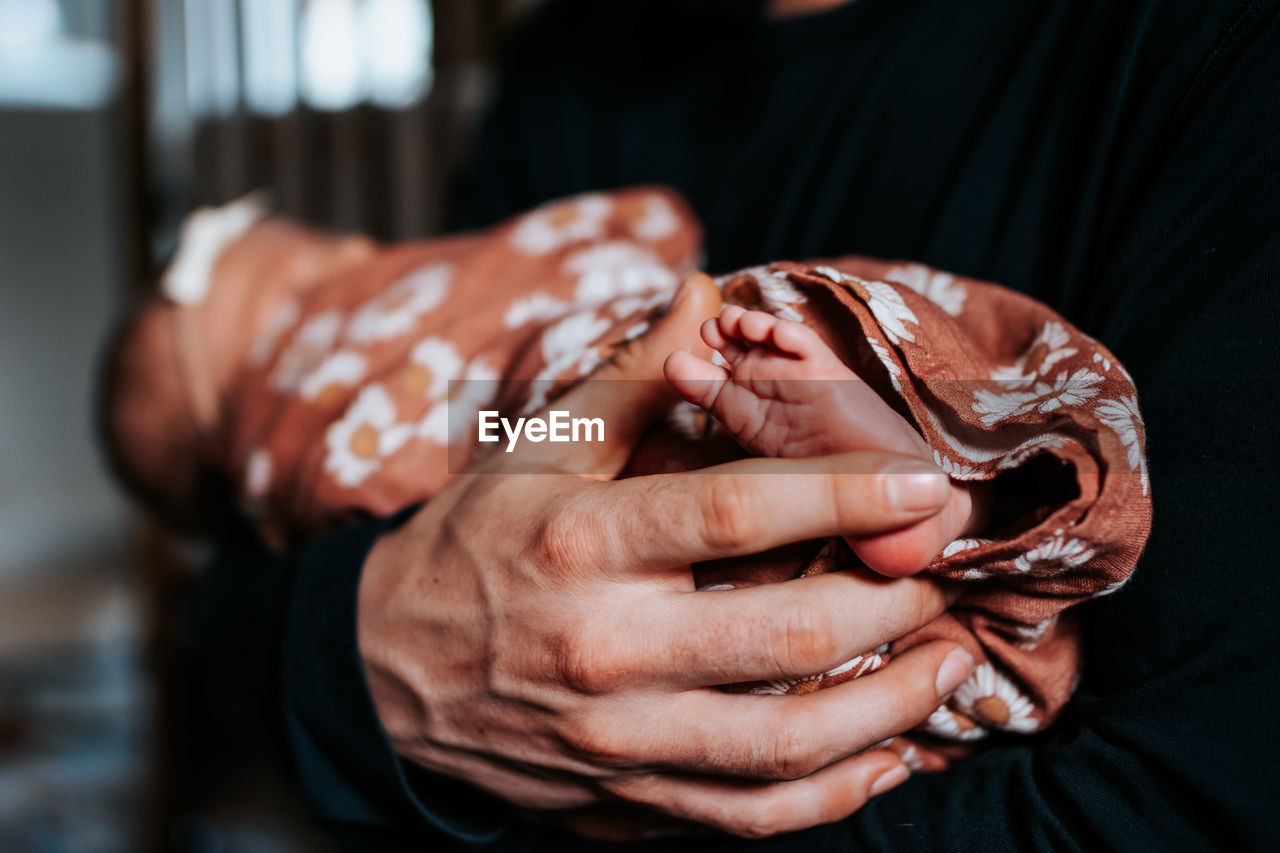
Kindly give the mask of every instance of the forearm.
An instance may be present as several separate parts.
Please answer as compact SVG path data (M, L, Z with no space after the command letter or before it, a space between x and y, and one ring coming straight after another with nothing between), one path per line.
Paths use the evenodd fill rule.
M370 700L358 652L355 618L358 586L366 556L380 535L401 518L354 524L287 555L270 554L247 529L225 539L189 610L191 678L201 706L213 709L209 717L226 724L230 734L258 754L270 754L298 782L316 820L337 838L358 847L376 840L384 850L397 838L480 841L492 837L503 825L503 814L492 802L457 785L440 787L404 766L391 749Z

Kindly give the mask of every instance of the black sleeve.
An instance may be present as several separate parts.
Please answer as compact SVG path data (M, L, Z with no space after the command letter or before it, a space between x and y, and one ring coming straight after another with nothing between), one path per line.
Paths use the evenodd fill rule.
M349 526L288 555L273 555L246 529L225 537L212 566L189 608L187 620L197 706L236 738L251 738L254 752L273 755L298 780L313 816L333 837L351 849L422 849L423 840L481 843L499 835L507 822L504 808L482 794L420 772L396 757L378 721L365 680L357 643L356 626L357 589L363 564L377 537L406 518L409 512L388 519Z
M1280 21L1272 4L1244 3L1233 27L1216 44L1152 149L1164 152L1145 163L1114 164L1133 176L1129 197L1110 214L1078 318L1115 351L1134 375L1146 421L1154 511L1153 534L1133 579L1122 591L1081 607L1085 648L1083 682L1065 717L1041 743L992 750L939 775L916 777L842 824L814 833L815 848L849 850L1279 850L1280 723L1280 579L1274 541L1280 497L1280 393L1276 388L1280 347Z
M483 112L463 170L451 188L446 226L453 231L486 227L549 200L601 189L599 177L608 158L607 147L595 144L608 135L612 108L598 74L610 64L594 55L583 59L577 33L591 27L600 32L600 21L585 22L576 19L592 9L608 18L617 11L613 5L554 1L531 13L530 19L517 28L503 53L499 79Z

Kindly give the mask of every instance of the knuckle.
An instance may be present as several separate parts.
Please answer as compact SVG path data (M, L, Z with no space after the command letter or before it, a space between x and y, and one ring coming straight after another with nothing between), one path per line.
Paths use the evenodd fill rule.
M773 778L786 781L801 779L813 773L817 768L812 753L813 729L806 715L801 713L793 713L781 724L768 745L765 772Z
M569 725L560 733L561 740L572 755L592 766L608 768L625 768L631 766L634 761L628 738L620 726L608 724L600 724L587 717Z
M812 675L828 667L839 653L835 620L829 611L799 604L788 604L779 621L781 636L775 645L778 665L789 675L798 676Z
M742 482L736 477L723 476L711 478L706 500L702 502L704 518L704 535L709 546L726 550L740 550L751 544L756 525L755 514L748 494Z
M553 572L562 573L574 572L590 565L590 529L588 516L570 506L562 505L543 519L538 528L536 538L538 553L544 567Z
M902 579L891 586L892 594L886 601L886 606L879 608L878 615L873 622L877 638L883 642L892 641L932 621L941 611L937 606L928 584L914 579Z
M924 582L913 582L907 586L907 601L904 607L911 615L913 626L919 626L933 620L941 610L939 606L939 593L932 585Z
M592 696L610 693L620 688L626 680L626 674L604 642L597 638L597 634L585 626L580 626L575 630L566 632L557 645L556 654L556 670L561 682L576 693Z
M720 792L712 794L697 792L679 799L679 803L666 809L676 816L691 821L703 828L746 839L762 839L772 837L787 829L786 823L779 815L781 803L775 795L763 800L758 796L742 796Z
M784 828L777 817L767 811L754 811L750 814L745 815L737 819L724 828L732 834L738 837L751 840L760 840L779 834Z

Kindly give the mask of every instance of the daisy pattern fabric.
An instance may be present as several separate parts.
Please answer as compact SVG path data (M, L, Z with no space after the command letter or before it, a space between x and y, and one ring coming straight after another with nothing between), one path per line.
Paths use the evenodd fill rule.
M581 196L552 203L484 233L368 249L346 267L301 285L272 309L251 349L259 355L238 370L217 425L218 468L232 473L242 502L276 542L294 541L357 515L389 513L435 494L464 465L448 463L450 420L484 407L527 416L606 361L613 349L647 330L649 317L668 303L681 278L693 268L700 251L700 229L679 198L659 189ZM305 253L321 251L320 236L298 231L288 250Z
M883 666L890 654L933 640L948 639L964 645L980 664L968 681L927 722L923 731L945 740L971 742L996 731L1031 733L1051 722L1073 692L1077 680L1080 638L1070 607L1116 591L1130 578L1151 529L1151 500L1144 450L1145 436L1133 382L1113 354L1041 303L1001 287L910 264L855 257L816 263L778 263L723 278L726 299L777 312L781 300L804 314L855 372L911 419L933 451L934 459L953 479L992 482L998 501L1013 504L998 514L986 537L957 539L924 571L963 584L968 591L943 616L912 634L808 680L743 686L755 692L803 692L847 680ZM823 544L799 575L855 568L858 561L842 540ZM750 566L747 571L756 581L796 576L786 564ZM733 567L703 578L706 586L740 585ZM918 755L922 742L906 747Z
M664 189L642 188L556 201L483 233L391 246L324 235L238 208L206 265L187 263L156 338L177 350L176 358L143 358L145 370L179 362L187 373L152 385L180 390L152 405L155 424L165 407L180 409L172 423L196 425L194 447L181 449L232 486L241 508L277 543L303 538L358 515L382 515L430 498L465 467L449 463L450 420L482 408L531 414L610 360L615 349L644 334L701 254L701 228L681 198ZM757 693L806 692L876 671L895 653L939 637L962 643L980 663L973 675L923 727L928 736L964 743L996 731L1028 734L1050 723L1074 690L1081 640L1069 608L1113 591L1129 578L1145 542L1151 515L1142 423L1133 384L1114 356L1047 307L1006 289L913 264L854 258L759 266L718 278L724 301L805 323L923 435L937 463L955 480L991 482L998 507L985 537L953 541L925 571L968 590L945 615L910 635L804 680L733 686ZM702 410L682 404L636 450L625 476L702 467L744 454ZM754 557L694 567L700 590L714 590L860 567L844 540L802 543ZM154 435L120 430L120 458L148 462L155 454ZM130 478L160 494L176 466L138 464ZM283 262L232 265L231 251L255 241ZM521 379L520 393L482 390L510 388L497 380ZM916 757L929 738L905 749Z

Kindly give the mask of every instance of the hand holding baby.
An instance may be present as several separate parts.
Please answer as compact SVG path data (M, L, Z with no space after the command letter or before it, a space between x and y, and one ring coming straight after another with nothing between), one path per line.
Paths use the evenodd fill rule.
M455 481L398 531L384 537L366 564L360 595L360 643L375 704L398 753L436 773L460 779L527 809L559 813L573 829L596 837L631 838L659 826L702 825L745 836L765 836L839 819L908 775L895 753L872 746L921 722L968 675L973 661L950 642L928 644L896 658L883 671L812 695L769 697L726 694L714 684L801 676L824 670L927 623L946 607L941 588L925 578L885 581L846 572L732 591L694 592L690 563L760 551L792 541L836 535L869 536L931 517L942 505L947 479L903 455L857 451L823 459L746 459L706 471L607 482L556 472L499 475L510 461L498 453L471 475ZM637 806L601 820L597 807ZM916 465L920 476L893 474Z

